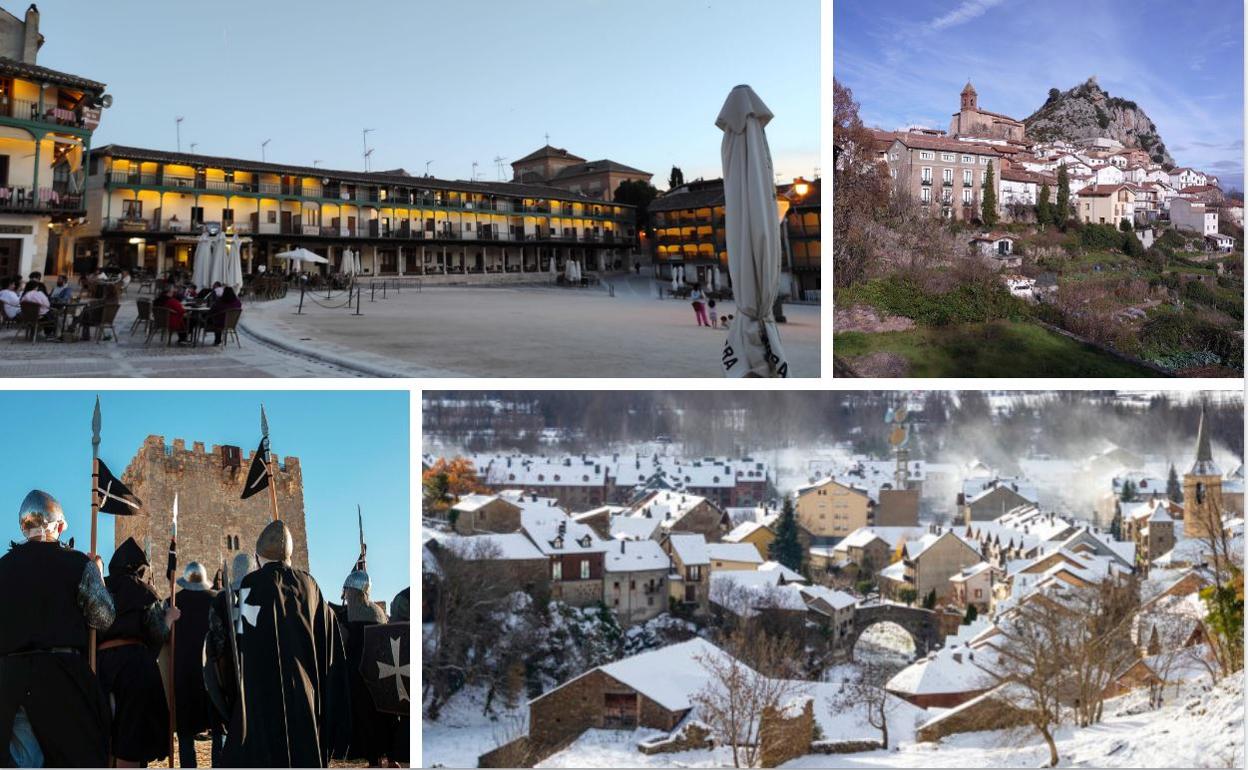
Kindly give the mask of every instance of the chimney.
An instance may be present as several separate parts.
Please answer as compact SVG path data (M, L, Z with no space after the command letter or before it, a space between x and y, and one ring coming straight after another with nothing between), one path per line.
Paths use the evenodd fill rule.
M39 23L40 15L36 5L32 3L27 10L25 14L23 34L21 60L27 64L35 64L38 51L41 45L41 40L39 32Z
M626 541L621 539L620 544L620 552L623 556L626 552Z

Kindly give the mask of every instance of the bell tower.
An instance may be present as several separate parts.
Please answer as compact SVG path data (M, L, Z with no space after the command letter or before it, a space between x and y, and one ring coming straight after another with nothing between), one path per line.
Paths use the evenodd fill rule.
M1221 526L1223 509L1221 472L1213 461L1209 431L1207 425L1207 410L1202 407L1198 433L1196 459L1191 469L1183 476L1184 512L1184 537L1204 538Z
M968 111L977 111L977 92L969 81L961 92L961 109L963 112Z

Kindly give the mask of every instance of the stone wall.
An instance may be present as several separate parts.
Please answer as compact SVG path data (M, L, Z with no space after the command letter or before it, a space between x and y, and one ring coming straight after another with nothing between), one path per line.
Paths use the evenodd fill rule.
M143 503L146 515L116 518L114 548L131 536L143 548L150 542L150 559L159 576L154 585L163 597L169 590L163 575L171 529L172 509L175 493L179 502L178 535L178 562L181 568L191 561L200 561L210 574L237 553L252 552L261 530L272 520L270 497L267 490L244 501L240 497L254 451L239 452L237 465L225 459L222 446L213 445L209 452L202 442L193 442L189 450L182 438L167 445L163 436L148 436L122 475L122 479ZM294 540L293 566L306 571L309 566L301 468L297 457L276 457L275 482L280 516L290 529ZM344 577L353 565L344 563L340 568Z
M783 714L772 708L766 708L762 714L759 732L759 754L761 766L765 768L777 767L797 757L808 754L814 737L814 721L812 699L806 698L800 712Z

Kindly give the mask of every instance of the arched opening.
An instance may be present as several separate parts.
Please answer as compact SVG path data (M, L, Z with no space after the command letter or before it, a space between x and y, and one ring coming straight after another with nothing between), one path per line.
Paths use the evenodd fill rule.
M854 661L886 668L902 668L914 661L918 653L918 646L915 639L907 629L895 622L881 620L870 625L862 630L851 652Z

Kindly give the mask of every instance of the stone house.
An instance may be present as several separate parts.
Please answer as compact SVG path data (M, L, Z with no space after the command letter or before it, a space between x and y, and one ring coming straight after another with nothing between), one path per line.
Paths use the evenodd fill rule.
M987 562L980 562L957 572L949 580L952 590L951 599L955 605L963 609L973 605L981 615L988 612L992 599L993 569Z
M466 535L483 532L495 533L518 532L521 525L520 517L521 507L496 495L470 494L462 497L451 507L449 517L456 532Z
M979 218L982 189L990 163L995 170L993 181L1000 201L1000 170L1003 158L991 145L909 132L897 133L887 153L889 173L898 189L916 199L924 211L947 218L970 220Z
M623 626L644 622L668 610L668 591L667 580L671 565L670 558L656 541L651 540L621 541L610 543L605 553L604 576L604 600Z
M907 541L903 547L903 557L900 571L896 565L890 565L893 571L886 570L881 572L881 591L894 599L902 588L915 589L919 602L934 591L939 604L949 600L953 590L950 579L964 569L981 562L981 554L952 530L940 531L936 528L918 540Z
M712 571L727 570L755 570L763 563L764 559L758 552L757 548L748 543L708 543L707 549Z
M1123 219L1135 223L1135 193L1132 186L1120 183L1112 184L1098 184L1094 183L1080 190L1076 196L1075 210L1079 219L1085 223L1108 224L1117 227Z
M662 490L649 493L629 506L628 510L619 516L628 518L649 520L655 524L652 536L657 537L670 533L692 533L702 535L707 542L718 542L731 529L731 521L726 512L708 498L674 490Z
M968 481L958 501L959 512L965 524L975 521L991 521L1021 506L1036 504L1034 491L1016 480L992 478L982 480Z
M598 538L588 526L576 522L554 508L543 511L525 511L522 515L523 530L548 562L551 599L580 607L591 605L603 600L603 583L605 554L608 544Z
M442 565L449 560L461 560L472 564L474 570L485 572L491 581L503 584L537 597L549 596L550 578L549 560L524 533L509 533L463 536L450 534L432 537L425 545L426 558L433 558L434 564L424 564L426 577L433 576L439 583L446 572Z

